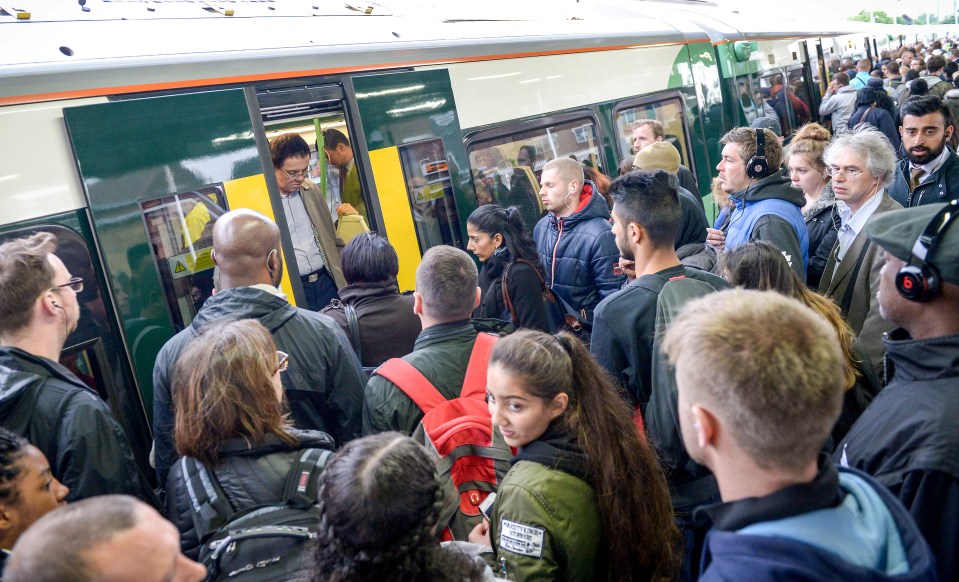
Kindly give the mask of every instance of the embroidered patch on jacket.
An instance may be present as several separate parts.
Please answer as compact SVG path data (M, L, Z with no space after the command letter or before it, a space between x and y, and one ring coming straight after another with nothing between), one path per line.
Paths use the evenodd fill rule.
M502 519L499 543L499 548L514 553L538 558L542 558L545 535L544 529Z

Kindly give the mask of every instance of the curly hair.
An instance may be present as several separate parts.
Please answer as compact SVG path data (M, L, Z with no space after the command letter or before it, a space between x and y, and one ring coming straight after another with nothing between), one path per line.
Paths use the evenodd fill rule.
M401 582L425 580L458 582L481 579L484 567L465 553L443 549L438 542L440 513L446 503L446 496L436 476L433 462L422 447L408 437L395 432L386 432L355 440L345 445L325 469L321 477L319 496L320 521L311 580L318 582Z
M25 449L29 443L22 437L0 426L0 503L11 505L17 504L20 496L17 485L23 468L20 462L25 453Z

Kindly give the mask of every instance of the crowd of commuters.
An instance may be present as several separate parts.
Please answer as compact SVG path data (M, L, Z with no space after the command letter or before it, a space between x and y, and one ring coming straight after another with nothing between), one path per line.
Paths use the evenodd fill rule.
M490 202L468 215L466 249L435 245L423 253L412 292L400 292L398 255L385 237L365 232L343 246L309 174L309 145L291 133L270 143L283 207L308 305L296 308L279 288L284 266L280 227L263 214L239 208L219 216L212 230L216 288L189 326L167 342L155 361L153 389L155 490L138 470L124 431L100 397L57 359L80 317L77 295L84 286L58 256L55 236L41 233L0 244L0 562L5 580L200 580L215 573L218 557L243 547L243 537L214 538L238 518L296 513L313 538L289 552L300 579L346 580L955 580L959 572L959 225L959 160L953 147L955 117L947 104L958 51L943 54L941 46L858 63L834 75L819 109L824 124L782 125L774 107L796 96L781 80L768 90L772 115L724 134L713 194L722 200L711 227L691 174L655 119L630 127L633 151L614 180L567 157L546 161L538 175L545 216ZM346 211L365 213L349 141L329 131L322 137L326 155L341 174ZM434 447L436 411L446 404L442 426L446 433L484 429L493 434L491 446ZM501 464L457 464L489 453L501 442ZM286 555L272 555L249 568L291 564ZM468 533L451 525L466 509L474 512ZM433 387L429 400L407 382ZM445 480L452 465L469 476ZM531 169L536 151L521 151ZM922 70L915 82L899 74Z

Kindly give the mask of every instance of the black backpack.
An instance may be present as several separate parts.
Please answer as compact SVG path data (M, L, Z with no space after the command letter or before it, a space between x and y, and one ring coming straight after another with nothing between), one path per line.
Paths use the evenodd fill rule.
M301 569L311 540L315 539L320 516L317 507L318 478L333 452L321 449L304 449L291 468L286 480L283 502L258 505L236 512L212 471L208 471L202 464L189 457L182 458L183 472L189 488L192 517L201 545L199 561L208 568L208 580L256 581L261 582L291 580Z

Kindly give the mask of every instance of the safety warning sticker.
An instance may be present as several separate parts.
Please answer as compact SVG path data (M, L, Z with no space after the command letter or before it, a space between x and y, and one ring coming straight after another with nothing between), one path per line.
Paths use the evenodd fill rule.
M544 529L502 519L499 544L499 548L518 554L541 558L543 554L543 549L545 534Z

